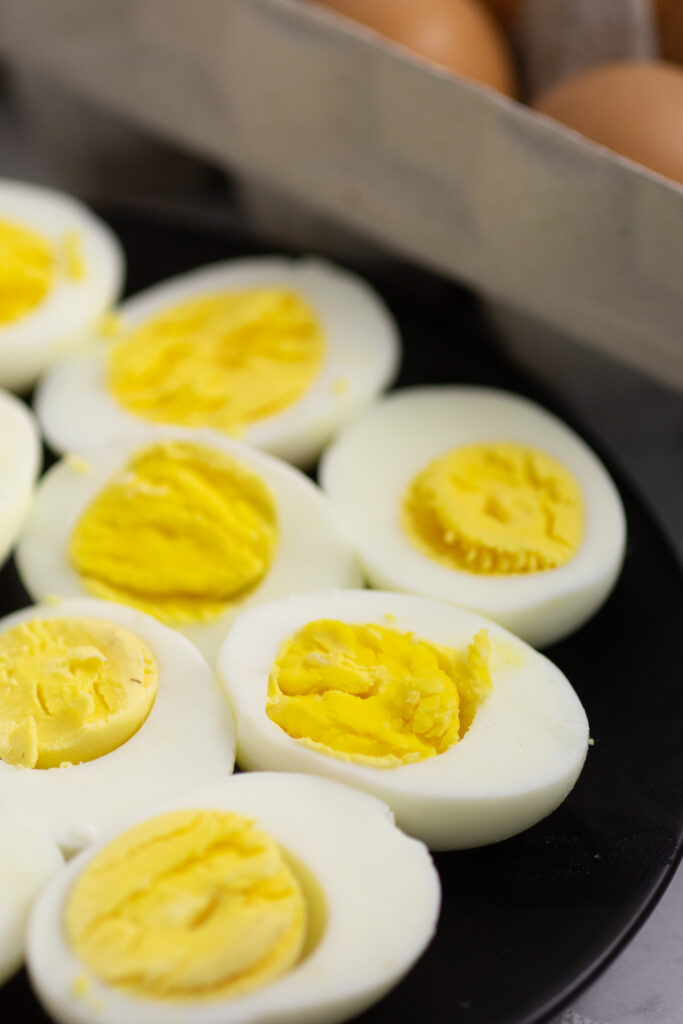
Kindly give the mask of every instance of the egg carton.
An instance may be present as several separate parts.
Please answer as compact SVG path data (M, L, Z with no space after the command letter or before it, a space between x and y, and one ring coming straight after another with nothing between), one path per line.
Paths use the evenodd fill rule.
M520 332L535 329L541 346L554 332L584 342L645 371L672 387L683 387L683 344L679 330L683 308L683 189L586 140L509 99L447 74L302 0L199 0L165 0L162 18L155 0L10 0L4 4L0 48L8 57L43 68L88 98L251 180L264 181L304 209L331 219L471 286Z

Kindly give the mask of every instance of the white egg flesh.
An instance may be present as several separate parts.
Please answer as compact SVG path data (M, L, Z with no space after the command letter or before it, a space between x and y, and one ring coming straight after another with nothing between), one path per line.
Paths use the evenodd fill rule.
M42 372L60 356L83 342L120 295L125 262L120 245L110 229L85 206L70 196L43 187L0 179L0 386L15 390L29 388Z
M149 616L113 603L84 599L30 607L0 621L0 806L40 824L68 854L94 840L100 831L158 801L230 775L234 764L234 729L231 713L205 660L187 640ZM150 681L156 688L147 704L141 707L138 691ZM150 678L129 668L142 663Z
M7 980L23 963L25 934L30 910L37 895L63 863L61 853L53 840L37 827L4 810L0 810L0 984Z
M626 525L621 501L610 476L589 447L556 417L521 396L486 388L455 386L407 389L388 396L352 423L327 451L321 467L321 483L354 540L368 581L372 586L416 593L456 603L492 618L537 647L555 642L578 628L596 612L609 595L620 572L625 549Z
M201 433L151 427L143 433L85 457L66 457L43 477L16 555L22 581L35 599L89 594L138 607L184 633L212 663L234 617L246 607L294 592L329 586L357 586L361 578L353 549L320 489L296 469L268 455L211 432Z
M26 405L9 393L0 390L0 563L6 558L15 542L27 515L33 490L42 462L41 447L37 423Z
M128 1024L133 1020L156 1024L263 1024L267 1022L332 1024L352 1017L383 996L413 965L434 934L441 897L438 876L424 845L400 833L383 803L337 783L314 777L259 773L239 776L162 809L165 815L115 837L130 864L116 868L117 847L100 844L74 860L42 897L31 918L27 962L32 983L48 1012L61 1024ZM249 841L241 830L236 841L212 839L213 817L227 814L246 818L276 844L298 885L302 902L293 908L288 902L292 886L281 880L279 914L286 919L276 925L271 918L279 909L254 906L269 867L262 852L268 840ZM278 935L279 955L289 943L298 945L293 964L245 990L245 978L259 974ZM102 926L90 948L79 939L93 887L103 884ZM129 921L140 943L134 978L127 978L126 953L114 936L119 921ZM245 897L228 900L230 890L241 892L249 879L259 878ZM114 941L111 955L101 957L106 932ZM150 838L152 829L156 847L146 858L142 843ZM164 878L166 863L178 866ZM217 871L224 882L212 884ZM137 879L126 872L137 867Z
M35 405L48 442L57 450L84 452L149 421L186 427L218 429L297 465L311 464L337 429L393 380L399 359L399 335L391 315L369 285L345 271L316 259L247 258L202 268L155 286L121 304L118 329L113 339L62 363L42 381Z
M472 847L502 840L531 826L554 810L568 794L582 769L588 746L588 724L582 705L566 677L549 660L494 623L456 607L415 596L375 591L350 591L298 595L247 612L236 621L220 653L216 673L234 712L237 730L237 760L242 768L317 773L375 794L391 806L399 826L437 850ZM317 623L308 651L292 658L291 640ZM338 625L368 628L370 638L361 652L356 638ZM281 707L275 715L271 709L274 693ZM423 650L424 644L446 648L436 652Z

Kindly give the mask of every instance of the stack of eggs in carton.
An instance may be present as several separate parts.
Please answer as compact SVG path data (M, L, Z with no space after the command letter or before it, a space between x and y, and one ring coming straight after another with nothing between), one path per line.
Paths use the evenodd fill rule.
M533 108L580 134L683 185L683 29L683 4L674 0L411 0L314 0L320 4L376 32L423 59L510 96L524 96ZM519 83L514 56L520 48L526 57L525 81Z
M553 663L533 649L568 635L596 611L615 584L624 553L625 523L618 492L596 456L565 424L525 398L491 389L459 386L407 389L379 398L398 372L401 339L389 311L367 283L314 259L250 258L207 267L151 288L116 306L123 276L122 250L108 229L78 203L44 189L0 183L0 377L8 388L36 384L35 409L44 437L62 457L38 482L38 427L20 400L4 393L0 405L5 555L17 539L16 566L35 604L0 622L0 924L3 979L26 957L31 983L53 1019L64 1022L342 1020L359 1013L400 979L425 949L437 925L441 886L429 852L496 843L537 823L561 804L579 776L590 742L586 715L570 683ZM312 466L321 453L319 486L294 466Z

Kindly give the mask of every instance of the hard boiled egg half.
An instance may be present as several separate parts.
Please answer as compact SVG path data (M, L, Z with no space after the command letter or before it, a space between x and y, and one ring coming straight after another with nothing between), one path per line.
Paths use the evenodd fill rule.
M219 655L216 672L233 710L237 728L237 760L243 768L320 774L371 793L390 804L399 826L436 849L464 848L499 841L527 828L554 810L571 790L581 770L588 746L588 725L582 705L567 679L551 662L496 624L454 606L410 595L372 591L339 591L295 596L248 611L236 621Z
M41 465L42 457L38 426L32 413L22 401L7 392L0 390L0 564L4 561L16 540L27 514L33 490Z
M186 634L212 662L234 616L248 606L294 592L328 586L357 586L361 578L352 547L338 523L326 496L302 473L279 460L213 432L202 433L168 428L149 428L133 438L123 439L86 457L65 457L43 477L16 555L21 577L33 597L92 595L130 605L151 614Z
M25 932L31 907L37 895L50 878L62 866L63 858L54 841L39 827L0 808L0 984L4 983L20 966L23 960Z
M0 807L38 823L67 853L90 843L100 831L158 801L230 775L234 762L234 732L230 711L205 660L187 640L149 616L120 605L90 599L24 608L0 621Z
M124 259L118 240L105 224L76 199L51 189L0 179L0 386L17 390L28 388L56 358L83 342L112 304L118 300L123 278Z
M440 889L437 873L424 846L396 829L387 807L373 798L323 778L259 773L232 777L227 783L197 792L136 823L76 858L44 893L32 916L27 949L30 978L46 1010L61 1024L188 1024L300 1024L305 1021L326 1024L349 1019L377 1000L408 971L433 936L439 907Z
M407 389L388 396L352 423L328 450L321 466L321 483L354 540L367 578L373 586L410 592L457 603L494 619L535 646L550 644L578 628L604 603L618 576L625 551L625 518L619 494L606 470L588 446L558 418L522 396L483 387L447 386Z
M311 463L336 430L392 380L399 358L398 332L391 316L371 287L356 277L318 259L245 258L202 268L155 286L123 303L118 313L119 326L108 343L102 340L87 353L62 362L43 382L35 406L48 441L58 451L86 451L147 422L217 429L296 464Z

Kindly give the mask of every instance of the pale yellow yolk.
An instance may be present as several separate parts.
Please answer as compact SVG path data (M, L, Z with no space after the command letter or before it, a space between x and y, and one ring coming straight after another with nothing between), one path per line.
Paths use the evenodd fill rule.
M0 220L0 326L13 323L34 310L45 298L53 286L56 268L54 254L50 242L37 233L18 224Z
M111 311L107 311L100 319L97 325L97 333L102 337L106 339L112 339L117 337L122 331L122 321L120 315Z
M487 631L480 631L464 653L376 624L351 625L335 620L319 620L307 624L283 644L271 668L266 706L266 715L293 738L323 752L361 763L387 767L413 762L444 752L466 733L480 703L492 688L488 667L489 641Z
M481 574L509 574L551 569L563 565L575 555L582 540L584 515L582 496L576 480L558 461L543 452L518 444L503 442L463 446L429 463L412 482L404 498L402 511L404 528L413 543L426 554L450 568Z
M128 629L105 620L85 618L32 619L0 634L0 758L11 764L40 769L92 760L114 750L135 734L150 713L158 688L158 668L154 657L143 641Z
M271 288L208 295L176 305L142 326L109 351L108 386L119 403L128 410L151 421L191 426L209 426L237 435L250 424L281 411L297 401L310 386L321 365L324 352L324 337L314 312L298 294L281 289Z
M74 281L82 281L86 276L86 267L83 255L82 246L82 239L79 231L69 231L64 236L62 245L66 276Z
M296 964L306 946L308 909L301 886L275 841L240 814L210 810L185 810L167 814L138 825L112 842L86 867L71 891L65 914L66 934L77 955L101 980L137 996L153 999L214 999L237 996L277 978Z
M185 442L165 442L145 448L104 488L83 513L71 536L68 556L88 590L95 595L128 604L173 623L207 621L220 616L229 605L240 600L259 583L269 569L278 539L276 502L265 484L258 476L221 452Z

